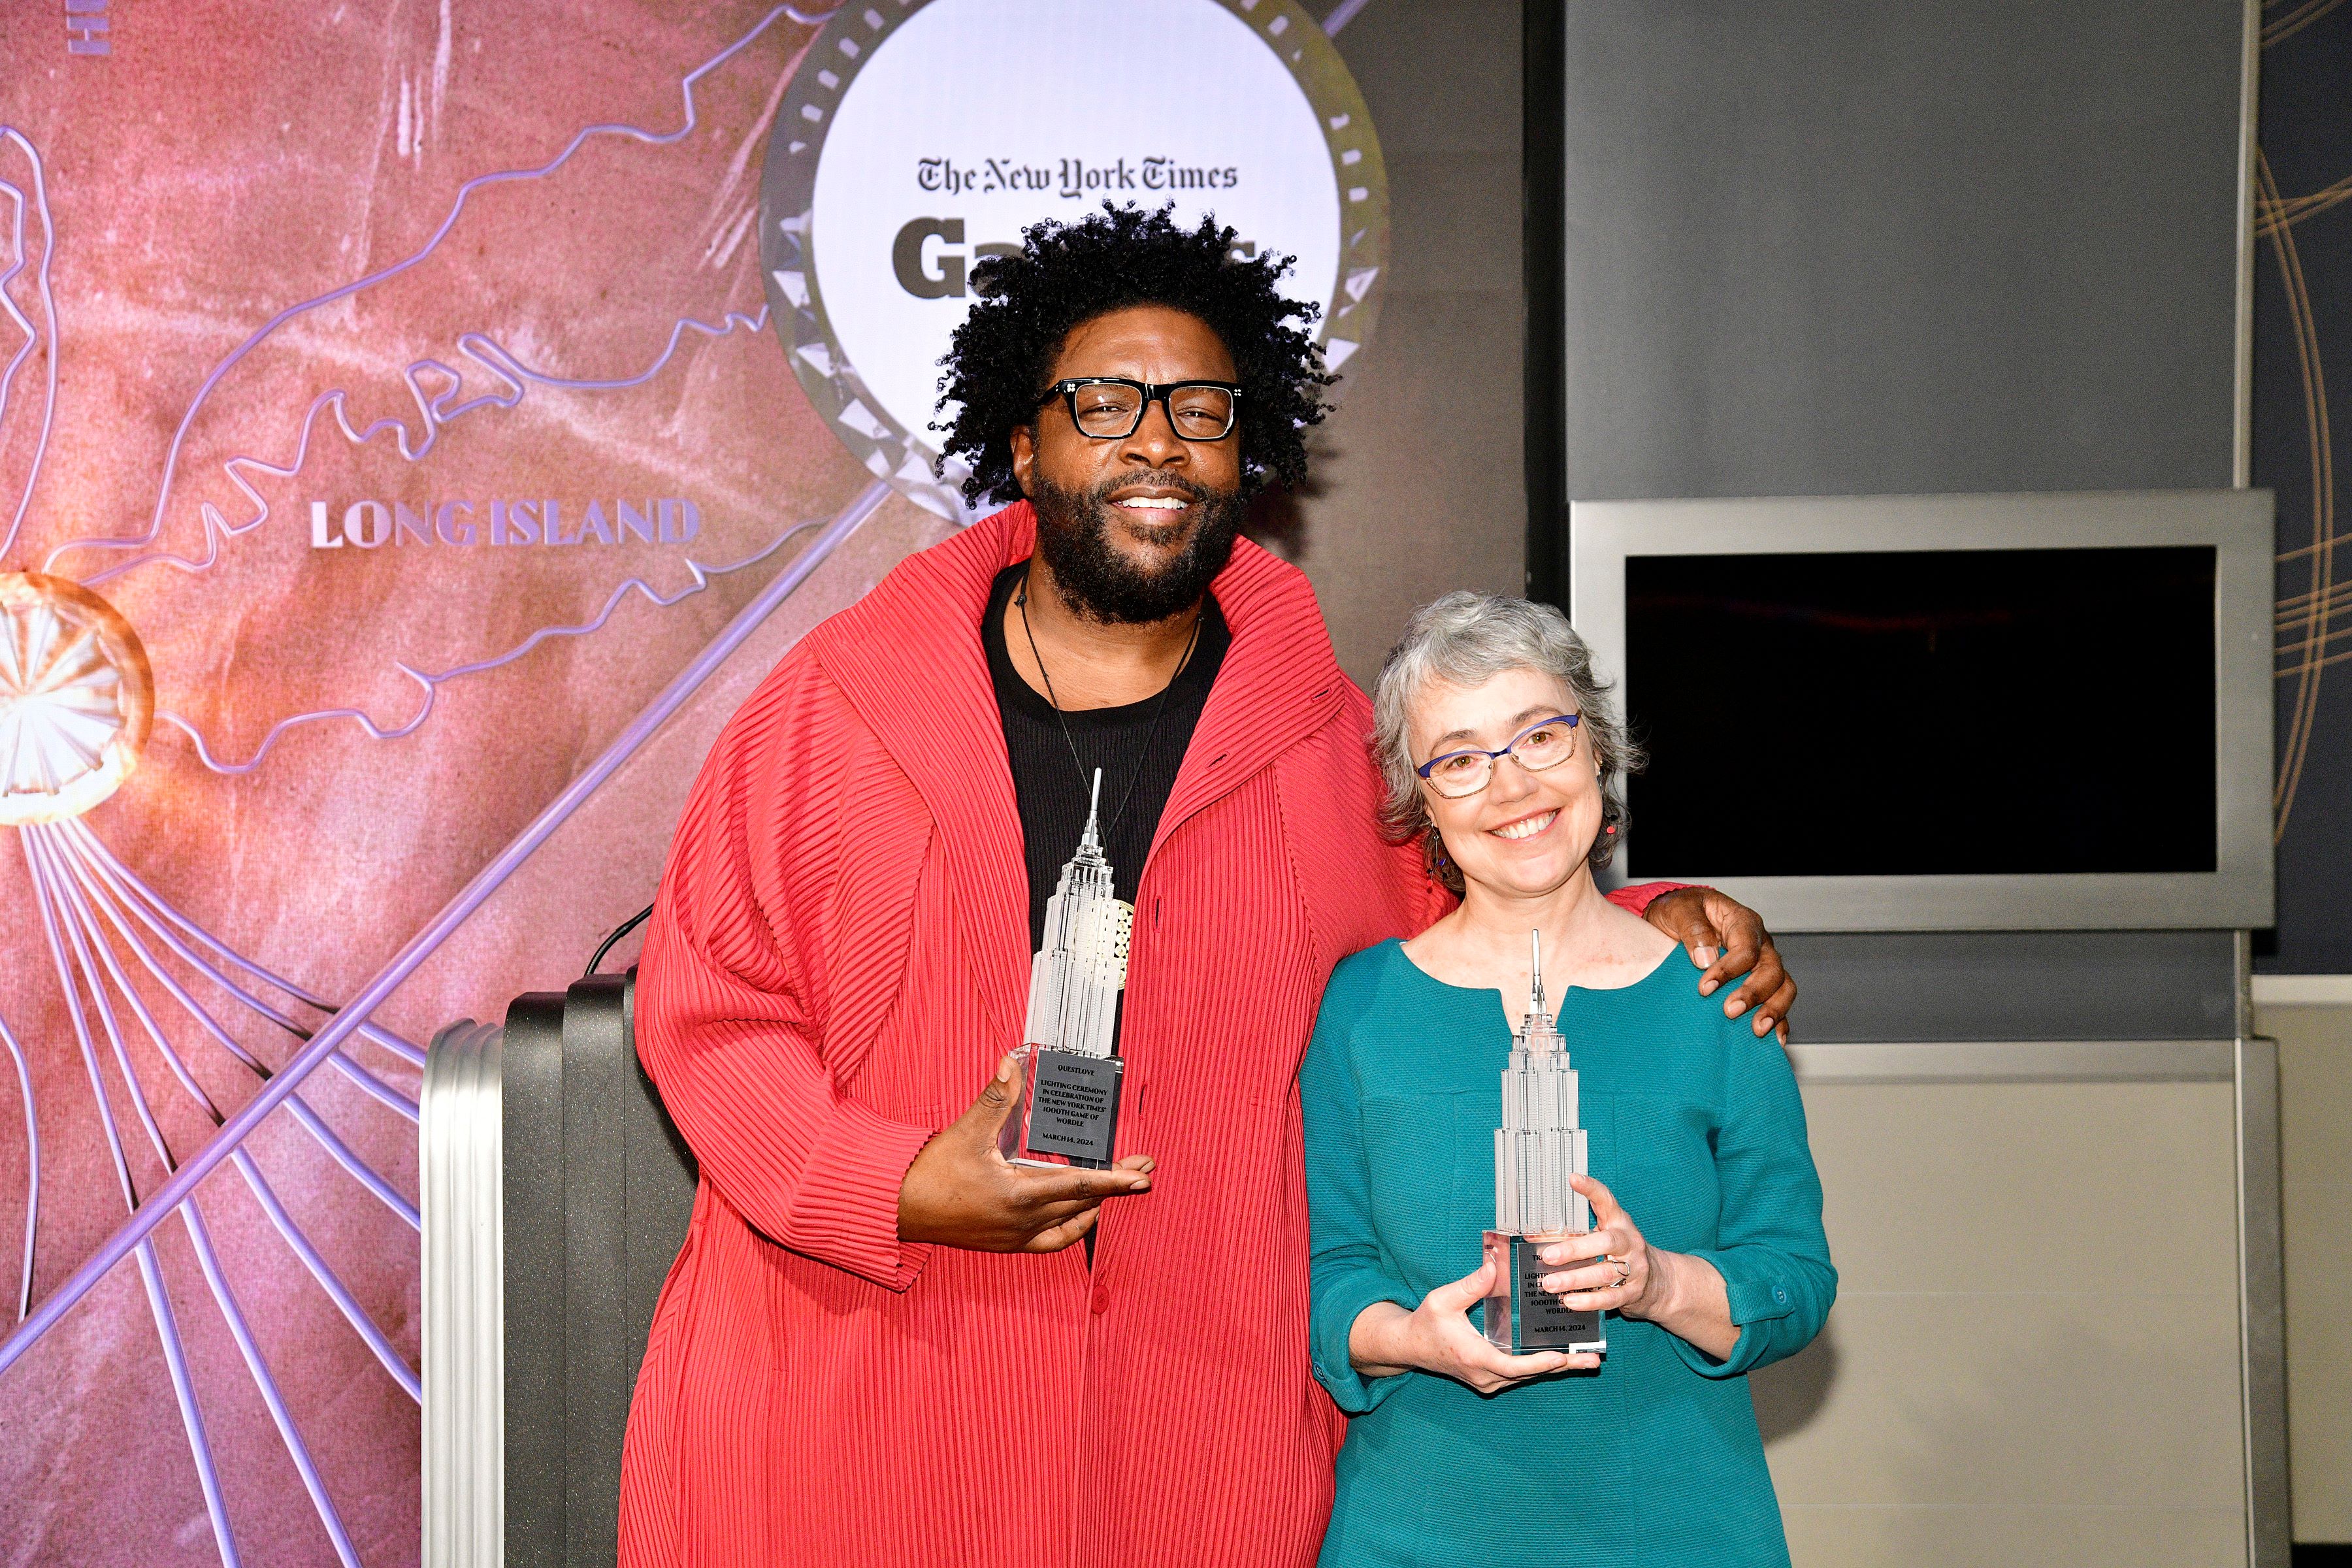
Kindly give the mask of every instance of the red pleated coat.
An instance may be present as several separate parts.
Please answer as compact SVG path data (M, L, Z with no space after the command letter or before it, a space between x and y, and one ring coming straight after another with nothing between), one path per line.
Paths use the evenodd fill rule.
M962 1111L1022 1035L1030 959L1022 831L979 626L995 573L1030 553L1034 519L1024 502L905 561L865 599L812 630L732 720L702 770L678 828L643 956L636 1023L642 1058L701 1163L690 1233L662 1294L630 1415L620 1516L624 1568L950 1564L1086 1568L1310 1564L1325 1526L1342 1421L1308 1371L1308 1238L1296 1073L1328 973L1343 955L1423 926L1447 904L1417 857L1379 837L1367 700L1340 671L1304 575L1245 542L1213 584L1234 636L1142 868L1120 1045L1126 1066L1118 1150L1156 1156L1152 1192L1104 1205L1091 1272L1083 1248L1011 1257L899 1242L896 1213L902 1175L925 1141Z

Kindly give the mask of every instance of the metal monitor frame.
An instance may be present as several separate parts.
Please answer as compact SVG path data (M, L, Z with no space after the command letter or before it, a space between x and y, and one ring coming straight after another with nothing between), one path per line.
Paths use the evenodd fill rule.
M2216 711L2217 868L2211 872L1722 877L1705 867L1643 863L1635 836L1614 868L1627 879L1705 881L1765 912L1776 930L1801 931L2257 928L2273 924L2274 872L2272 843L2273 535L2272 491L2219 490L1584 501L1570 504L1570 616L1629 711L1641 673L1626 668L1625 560L1633 556L2202 545L2216 547Z

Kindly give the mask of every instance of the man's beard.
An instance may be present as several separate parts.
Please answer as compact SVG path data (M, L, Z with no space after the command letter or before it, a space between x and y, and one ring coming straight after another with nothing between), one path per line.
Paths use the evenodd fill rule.
M1195 605L1227 563L1246 510L1239 492L1218 494L1180 478L1129 472L1108 479L1087 491L1065 490L1035 475L1033 504L1037 519L1037 546L1064 597L1081 613L1106 623L1143 624L1163 621ZM1179 555L1156 571L1139 570L1111 544L1109 492L1140 482L1150 483L1179 491L1199 506L1200 519Z

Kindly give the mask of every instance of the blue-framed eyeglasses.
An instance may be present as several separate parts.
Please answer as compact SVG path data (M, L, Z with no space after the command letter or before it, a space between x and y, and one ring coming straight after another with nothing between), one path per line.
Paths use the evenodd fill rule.
M1538 773L1557 766L1573 754L1580 715L1562 714L1531 724L1500 750L1472 748L1441 754L1416 768L1415 773L1441 795L1458 799L1478 793L1490 782L1496 759L1508 755L1525 770Z

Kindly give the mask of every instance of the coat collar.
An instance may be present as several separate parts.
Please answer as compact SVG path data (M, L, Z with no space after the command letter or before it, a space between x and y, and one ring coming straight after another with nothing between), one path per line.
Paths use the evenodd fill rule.
M1018 1026L1026 974L1026 885L1017 806L980 627L994 577L1034 550L1035 517L1024 500L981 520L952 539L906 558L864 599L820 625L808 637L814 655L922 796L957 871L958 896L988 958L980 979L989 1005ZM1302 573L1244 539L1212 584L1233 637L1155 833L1152 856L1174 829L1318 727L1344 703L1346 688L1312 591Z
M1154 834L1152 855L1187 818L1221 797L1321 725L1345 704L1347 686L1311 587L1301 572L1249 541L1242 540L1212 587L1234 636Z

